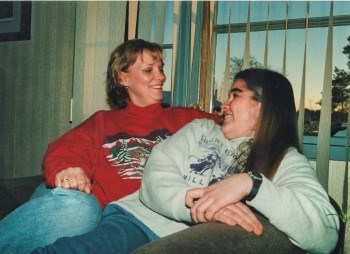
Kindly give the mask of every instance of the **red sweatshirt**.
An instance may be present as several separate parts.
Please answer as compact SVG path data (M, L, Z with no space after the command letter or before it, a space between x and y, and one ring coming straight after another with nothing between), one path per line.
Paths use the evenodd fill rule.
M126 109L114 111L98 111L88 119L49 145L43 163L43 173L48 187L55 187L55 174L68 167L81 167L92 182L92 193L99 201L102 208L109 203L132 193L140 187L144 166L153 146L170 136L192 120L198 118L209 118L218 121L218 116L194 109L176 107L162 108L160 102L146 107L139 107L128 101Z

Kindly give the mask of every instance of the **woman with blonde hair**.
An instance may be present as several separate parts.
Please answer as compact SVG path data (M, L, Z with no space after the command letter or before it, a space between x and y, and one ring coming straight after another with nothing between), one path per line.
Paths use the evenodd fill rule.
M27 253L39 246L44 246L53 242L60 237L69 237L79 235L95 229L101 222L101 210L109 203L124 197L139 189L145 163L154 145L169 137L186 124L197 118L206 118L218 120L218 116L198 110L176 107L162 108L163 88L166 78L163 68L163 51L160 45L139 39L123 42L112 53L108 64L107 75L107 88L108 102L113 110L102 110L97 112L85 121L49 145L43 163L43 173L45 184L40 185L30 200L0 221L0 253Z

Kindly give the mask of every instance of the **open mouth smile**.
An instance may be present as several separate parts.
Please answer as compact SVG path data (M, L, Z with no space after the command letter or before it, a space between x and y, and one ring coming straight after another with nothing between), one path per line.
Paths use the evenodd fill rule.
M163 85L154 85L149 87L152 87L150 88L157 89L162 89Z
M225 115L224 118L224 120L231 118L232 118L232 115Z

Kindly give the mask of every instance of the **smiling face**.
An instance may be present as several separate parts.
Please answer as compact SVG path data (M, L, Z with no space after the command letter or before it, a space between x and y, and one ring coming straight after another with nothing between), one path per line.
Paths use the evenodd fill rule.
M146 49L143 53L138 56L134 64L130 66L126 72L122 72L119 78L119 83L126 87L131 101L136 105L142 107L150 105L162 101L163 93L163 86L166 80L166 77L163 70L163 63L161 54L155 55Z
M225 116L221 129L224 135L227 139L232 140L241 137L254 137L260 115L260 111L261 103L253 99L253 92L247 88L246 84L243 80L237 79L233 84L230 90L229 96L227 100L222 104L222 110Z

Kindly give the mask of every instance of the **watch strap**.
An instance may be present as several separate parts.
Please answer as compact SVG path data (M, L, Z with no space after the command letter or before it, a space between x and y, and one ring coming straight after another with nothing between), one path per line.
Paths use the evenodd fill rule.
M249 201L253 200L258 193L261 184L263 179L261 174L257 172L251 171L247 173L251 178L253 182L252 188L250 192L246 197L245 199L248 201Z

